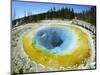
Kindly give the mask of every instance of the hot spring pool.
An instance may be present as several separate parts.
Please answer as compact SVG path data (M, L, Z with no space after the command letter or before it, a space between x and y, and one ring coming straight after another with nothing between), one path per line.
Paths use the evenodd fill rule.
M28 31L24 34L22 42L23 44L23 48L26 54L27 54L31 61L33 61L37 63L37 64L41 64L45 67L57 68L57 69L62 67L67 68L71 67L71 68L76 66L76 67L82 64L85 64L87 62L88 58L90 55L91 46L89 40L87 33L86 33L81 29L79 27L72 25L74 26L70 25L67 26L63 25L49 25L47 26L41 27L34 29L32 29Z

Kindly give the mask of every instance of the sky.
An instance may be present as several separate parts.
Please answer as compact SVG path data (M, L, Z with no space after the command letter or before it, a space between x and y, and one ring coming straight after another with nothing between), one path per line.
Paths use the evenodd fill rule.
M67 4L62 4L52 3L48 3L34 2L24 2L16 1L12 1L12 19L15 19L20 18L24 16L26 12L28 13L37 14L46 12L52 8L54 8L55 6L56 10L64 7L69 8L73 8L75 13L79 13L83 11L86 11L91 9L91 6L87 5L81 5Z

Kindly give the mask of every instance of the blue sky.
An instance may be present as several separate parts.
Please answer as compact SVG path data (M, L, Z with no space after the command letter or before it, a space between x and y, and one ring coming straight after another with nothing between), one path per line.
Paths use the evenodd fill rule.
M25 2L13 1L12 4L12 17L13 19L14 12L15 10L15 19L22 17L25 15L24 12L30 13L31 12L33 14L37 14L41 13L46 12L52 8L55 7L57 9L64 8L62 7L73 8L74 10L74 12L78 13L83 11L83 10L87 11L85 10L90 10L91 6L85 5L80 5L66 4L60 4L48 3L34 2Z

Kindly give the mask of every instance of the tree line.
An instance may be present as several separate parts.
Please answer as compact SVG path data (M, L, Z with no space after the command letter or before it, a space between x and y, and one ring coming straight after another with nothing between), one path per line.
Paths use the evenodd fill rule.
M46 20L50 19L48 20L57 19L63 19L61 20L67 19L71 20L75 18L76 16L77 19L85 21L90 23L94 25L96 25L96 7L93 6L90 10L86 11L82 11L81 13L75 13L73 8L63 8L56 10L55 6L54 8L52 8L46 12L44 13L33 15L32 14L33 13L30 13L31 15L26 16L26 15L22 18L16 19L11 22L13 23L11 24L16 25L17 21L18 23L18 25L23 24L35 22L39 22L41 20Z
M95 6L93 7L88 11L83 11L80 13L76 13L77 19L85 21L90 23L94 25L96 25L96 7Z

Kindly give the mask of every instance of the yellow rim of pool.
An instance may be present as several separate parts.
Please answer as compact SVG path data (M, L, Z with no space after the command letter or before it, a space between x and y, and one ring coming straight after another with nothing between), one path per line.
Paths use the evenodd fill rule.
M46 51L42 51L41 48L34 47L36 46L32 43L32 39L35 37L33 35L38 31L36 30L37 28L26 32L24 36L23 37L22 44L23 42L23 48L25 52L31 60L32 61L37 62L35 63L41 64L46 67L59 68L63 67L66 68L73 67L77 67L81 64L85 64L87 62L88 58L90 55L91 46L89 40L88 36L83 30L76 26L72 25L48 25L48 27L62 27L66 29L70 29L70 30L74 31L77 37L77 42L76 46L78 47L73 48L73 50L71 52L59 55L54 54L50 54L47 50L47 53Z

